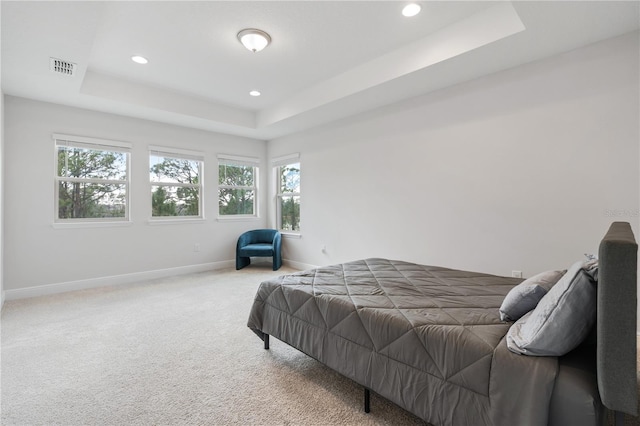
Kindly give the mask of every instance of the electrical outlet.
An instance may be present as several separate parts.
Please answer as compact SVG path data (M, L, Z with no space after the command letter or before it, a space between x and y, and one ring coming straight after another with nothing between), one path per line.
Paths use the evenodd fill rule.
M200 252L200 245L201 244L198 243L194 244L194 249L193 247L194 252Z
M517 278L523 278L523 276L522 271L518 271L514 270L512 272L512 277Z

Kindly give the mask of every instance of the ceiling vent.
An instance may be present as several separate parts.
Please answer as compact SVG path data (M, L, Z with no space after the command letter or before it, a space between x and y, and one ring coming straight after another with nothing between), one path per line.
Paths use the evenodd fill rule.
M52 72L73 77L75 76L76 70L77 65L74 63L54 58L50 58L50 69Z

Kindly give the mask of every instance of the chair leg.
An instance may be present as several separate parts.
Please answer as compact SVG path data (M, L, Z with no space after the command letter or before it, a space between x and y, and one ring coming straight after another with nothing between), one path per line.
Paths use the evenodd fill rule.
M273 271L275 271L279 270L282 264L282 260L281 260L280 256L273 256Z
M236 257L236 270L242 269L250 264L250 257Z

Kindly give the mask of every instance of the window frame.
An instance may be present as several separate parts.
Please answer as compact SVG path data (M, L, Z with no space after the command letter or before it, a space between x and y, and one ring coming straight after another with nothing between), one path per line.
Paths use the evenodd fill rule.
M52 134L54 157L54 214L53 227L79 227L120 226L130 224L131 178L131 152L132 144L127 142L80 136L56 133ZM60 218L60 187L60 182L76 182L94 184L104 184L125 185L125 196L124 217L74 218ZM72 177L60 176L58 172L59 162L59 147L69 147L107 152L120 152L125 154L125 179L76 178Z
M148 222L151 224L172 223L178 222L182 223L199 222L205 220L204 196L205 192L205 156L202 152L169 147L149 145L148 150L148 156L149 192L151 199ZM153 216L153 187L156 186L192 188L198 189L198 215L178 216ZM182 160L198 161L198 172L199 184L194 184L175 182L155 182L151 180L151 169L152 165L151 160L152 156Z
M218 154L217 158L218 162L217 195L218 193L217 208L217 216L218 220L250 220L259 218L259 172L260 158L222 154ZM249 190L253 191L253 214L230 214L224 215L220 214L220 191L223 189L228 189ZM224 165L230 166L253 167L253 186L239 185L221 185L219 179L220 167Z
M300 212L300 219L298 225L299 230L284 230L282 227L282 211L281 207L283 198L288 197L298 197L300 201L300 210L302 205L301 186L301 172L302 168L299 153L296 153L274 158L272 160L272 165L275 188L275 214L276 218L275 223L276 229L284 235L296 236L299 237L302 231L302 220L301 209ZM300 190L297 192L291 192L283 193L281 190L281 169L292 164L299 164L300 176Z

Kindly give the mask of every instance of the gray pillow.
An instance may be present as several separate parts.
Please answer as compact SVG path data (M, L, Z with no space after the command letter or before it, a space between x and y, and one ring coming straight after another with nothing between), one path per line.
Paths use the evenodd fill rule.
M581 261L575 263L560 280L540 301L535 309L518 320L510 329L507 334L507 346L513 352L526 355L541 356L560 356L567 353L579 345L589 333L596 319L596 307L597 289L592 273L595 266Z
M501 321L516 321L528 312L534 309L543 297L558 281L567 271L546 271L529 278L510 290L499 309Z

